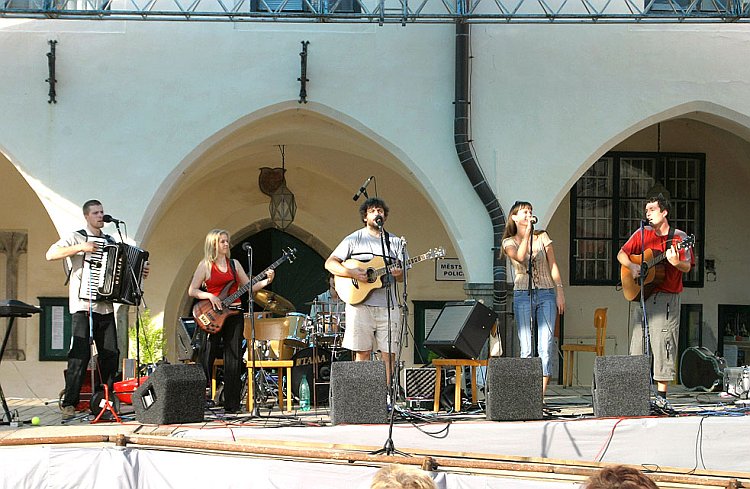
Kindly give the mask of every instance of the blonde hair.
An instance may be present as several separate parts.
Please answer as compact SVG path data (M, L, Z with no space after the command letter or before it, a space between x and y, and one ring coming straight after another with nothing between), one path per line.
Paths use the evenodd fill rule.
M436 489L437 487L435 483L427 472L411 466L397 465L388 465L380 469L375 475L371 483L370 489Z
M218 247L219 241L222 235L226 235L228 240L231 238L230 234L227 230L221 229L213 229L206 236L204 247L204 257L203 262L206 268L206 273L210 276L212 266L218 257ZM231 259L230 252L227 252L227 260Z

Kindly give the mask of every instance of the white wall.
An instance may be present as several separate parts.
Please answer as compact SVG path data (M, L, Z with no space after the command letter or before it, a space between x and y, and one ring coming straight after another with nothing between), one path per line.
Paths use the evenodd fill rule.
M163 22L1 21L0 26L0 150L8 158L7 172L19 171L45 207L30 214L64 232L80 227L80 203L91 197L105 198L108 211L127 221L131 236L158 249L168 249L173 235L184 234L183 255L168 256L155 266L151 284L159 291L152 308L175 311L184 291L184 279L195 258L195 236L205 234L207 225L231 225L238 231L265 217L265 201L253 185L242 187L236 174L253 180L259 166L276 166L275 144L290 144L316 161L291 161L290 180L306 201L299 214L304 229L332 247L344 229L354 227L342 217L333 229L319 214L328 202L335 204L331 212L346 217L352 211L343 205L365 177L377 173L385 191L412 214L400 216L403 231L417 237L418 246L446 240L451 253L461 258L470 282L491 282L492 237L488 218L458 163L453 145L454 28L449 25L289 25ZM504 208L521 198L533 201L541 222L552 230L559 246L567 248L567 195L571 185L600 155L634 136L634 149L654 150L638 131L673 117L701 117L706 127L685 129L665 150L707 152L707 256L717 259L718 280L699 291L687 291L685 301L704 302L706 322L716 321L708 309L719 302L748 302L737 272L740 259L725 228L745 222L726 189L741 192L747 180L750 67L744 62L750 31L745 25L599 26L569 25L478 25L472 27L472 128L477 157ZM610 303L611 325L621 341L623 304L616 293L604 288L571 288L569 293L570 312L565 325L571 333L590 327L588 303ZM190 206L191 193L208 174L227 174L243 193L231 201L244 207L218 216ZM57 104L47 104L47 40L57 39ZM308 104L297 104L301 40L309 40ZM26 298L48 293L65 294L55 277L41 279L27 272ZM461 285L433 285L428 280L415 298L453 298ZM2 228L17 226L13 217L24 204L11 198L11 206L0 211ZM29 255L28 269L47 270L37 251ZM56 236L48 231L35 246L43 252ZM566 272L568 252L560 252Z

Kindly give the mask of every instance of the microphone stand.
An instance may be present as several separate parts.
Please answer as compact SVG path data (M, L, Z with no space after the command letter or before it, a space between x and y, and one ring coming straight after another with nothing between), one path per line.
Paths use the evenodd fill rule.
M251 417L260 417L260 413L258 401L258 386L255 373L256 361L256 334L254 308L254 294L251 286L249 291L248 308L250 314L251 328L251 347L250 357L252 366L248 374L251 375L252 388L253 392L253 408L249 415ZM248 260L248 277L252 284L253 264L253 251L251 246L245 244Z
M536 296L534 287L533 274L533 252L534 230L534 223L530 221L529 223L530 229L529 239L528 260L527 270L528 282L528 291L530 306L530 322L531 356L535 358L538 354L537 337L537 324L535 306L535 300Z
M395 356L392 349L391 309L393 306L393 277L390 271L391 266L388 262L390 259L390 253L386 253L386 241L390 249L390 238L382 223L382 219L379 221L376 219L380 232L381 250L386 269L386 273L383 277L385 284L387 311L387 322L388 332L387 337L388 347L386 355L388 356L389 372L390 381L388 387L391 403L390 410L388 436L382 449L370 453L374 455L383 454L389 455L398 454L404 456L409 455L396 449L392 438L396 407L395 386L395 382L397 369L395 367Z
M646 308L645 289L645 282L649 269L648 265L645 259L645 227L646 221L641 220L640 225L641 249L640 278L640 299L642 330L642 347L644 355L646 356L650 366L652 363L652 353L650 343L650 329L648 323L648 317ZM656 388L653 382L650 371L648 380L652 393ZM654 394L656 400L658 401L658 394Z

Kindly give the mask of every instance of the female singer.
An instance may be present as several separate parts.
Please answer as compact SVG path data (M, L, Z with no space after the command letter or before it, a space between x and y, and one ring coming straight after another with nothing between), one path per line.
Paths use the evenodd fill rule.
M240 287L251 281L239 262L230 258L230 236L228 230L214 229L206 235L204 250L204 257L197 267L188 290L189 296L201 300L209 300L215 309L220 310L222 301L218 296L230 282L234 282L226 295L231 295ZM209 335L204 367L209 378L215 357L220 334L224 341L224 412L233 413L240 412L240 403L242 362L241 351L244 327L244 314L235 314L227 317L220 332ZM271 283L274 277L274 270L268 270L266 278L256 283L252 288L253 293ZM233 306L241 306L239 297Z
M510 210L510 218L507 222L502 242L502 252L510 258L515 273L514 286L514 312L519 338L522 358L532 357L531 324L531 300L528 292L529 288L528 266L530 242L534 243L531 251L534 307L534 316L537 327L537 349L542 360L543 378L543 396L548 385L552 367L554 344L554 331L557 313L564 314L565 304L562 281L553 250L552 241L546 231L537 231L532 234L533 224L536 220L529 202L517 201Z

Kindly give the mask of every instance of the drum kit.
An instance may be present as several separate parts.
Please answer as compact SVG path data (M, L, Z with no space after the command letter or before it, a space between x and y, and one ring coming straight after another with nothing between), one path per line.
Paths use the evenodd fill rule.
M284 317L284 321L288 326L286 338L280 338L281 346L278 350L278 358L287 360L290 356L293 362L292 373L292 389L295 396L299 396L299 387L303 377L307 378L313 397L312 401L315 405L327 402L329 390L331 363L335 361L351 360L351 352L341 347L345 330L345 313L341 302L315 300L305 304L312 306L310 315L294 311L294 306L291 302L275 293L262 289L254 294L254 300L265 312ZM260 354L261 359L268 355L269 349L263 348ZM261 322L265 321L261 312Z

